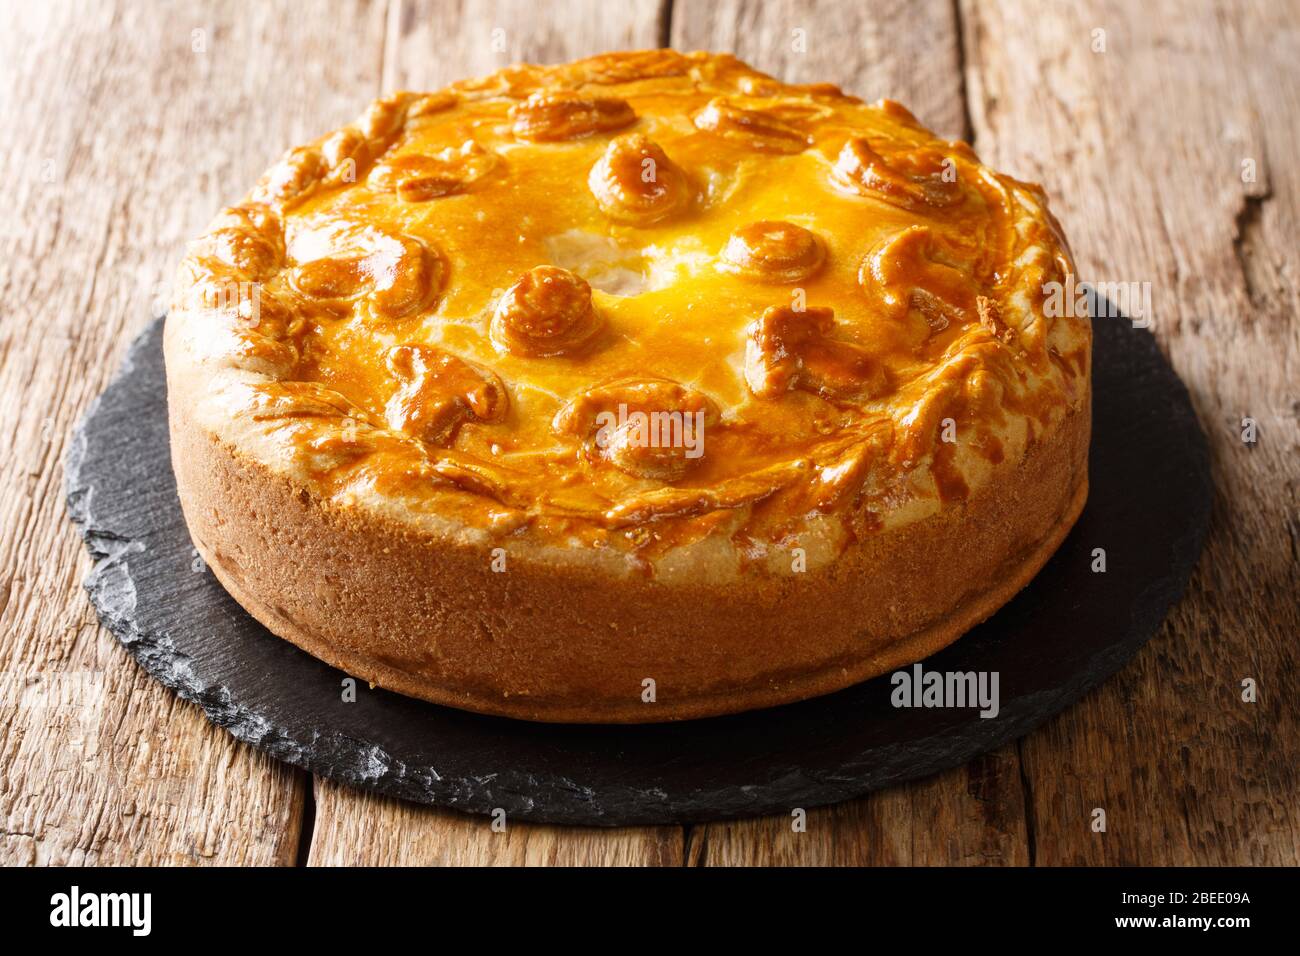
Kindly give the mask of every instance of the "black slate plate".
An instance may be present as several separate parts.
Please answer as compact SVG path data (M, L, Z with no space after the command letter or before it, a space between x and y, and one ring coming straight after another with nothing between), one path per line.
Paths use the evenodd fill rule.
M103 622L158 680L201 705L214 722L276 757L329 778L408 799L483 813L502 807L512 819L603 825L685 822L779 812L829 803L949 768L1024 734L1119 668L1150 638L1183 590L1201 549L1212 500L1207 449L1186 392L1148 335L1119 318L1096 321L1091 498L1077 526L1036 580L998 614L925 664L926 670L999 672L1001 708L996 719L981 719L975 709L894 709L888 675L817 700L743 715L677 724L630 727L547 726L467 714L359 685L356 702L342 702L342 674L273 636L238 606L196 559L183 522L170 469L160 321L135 341L118 377L90 410L74 436L67 463L68 504L96 563L85 584ZM1094 547L1106 551L1106 573L1091 571Z

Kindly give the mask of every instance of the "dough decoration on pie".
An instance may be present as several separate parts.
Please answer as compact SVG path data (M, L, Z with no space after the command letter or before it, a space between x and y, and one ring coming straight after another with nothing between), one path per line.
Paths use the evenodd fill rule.
M669 158L661 147L642 134L630 133L612 140L600 159L592 168L589 178L589 186L601 210L612 219L636 225L649 225L680 212L690 203L691 188L688 178Z
M402 345L389 350L386 364L400 386L386 404L385 417L391 427L433 444L442 444L453 438L458 427L467 421L498 422L504 418L508 405L506 391L499 378L490 371L473 365L444 350L425 345Z
M711 101L692 118L698 129L726 138L752 150L779 153L799 153L808 147L808 136L797 127L764 110L747 109L719 98Z
M762 221L744 225L732 233L720 255L719 268L760 279L783 283L794 283L807 280L821 268L826 256L824 243L813 233L795 224L781 221Z
M579 436L583 442L583 451L588 459L605 461L631 476L671 483L683 478L703 454L704 429L718 420L718 407L708 396L679 383L656 378L623 380L590 388L561 408L552 424L557 433Z
M750 389L757 397L774 398L792 389L803 389L830 400L869 399L885 393L889 384L883 367L861 346L834 338L835 323L833 309L816 307L800 310L780 306L767 309L749 328L746 351L745 377Z
M398 198L410 202L423 202L464 191L499 168L501 161L496 153L482 148L471 140L467 140L460 148L449 147L432 154L408 154L376 165L370 173L368 181L370 186L380 191L394 191Z
M864 292L879 309L881 314L896 322L904 322L912 311L924 320L927 336L942 332L950 327L968 324L975 314L976 295L969 280L969 273L958 266L941 261L933 230L926 226L910 226L886 240L862 260L858 278Z
M1085 499L1092 334L1087 316L1047 314L1045 289L1074 280L1070 250L1040 188L986 168L967 144L940 139L895 101L864 102L829 84L785 84L726 55L659 50L605 55L558 66L516 66L434 92L398 92L374 102L351 124L289 151L191 244L180 267L165 335L176 483L196 545L232 594L278 634L380 685L459 707L540 719L640 721L723 713L820 694L937 650L1005 601L1047 559ZM645 676L657 679L661 703L647 711L638 696ZM494 550L508 551L508 574L489 569ZM327 582L333 603L316 599L316 582Z
M441 255L413 237L367 225L345 224L327 234L327 254L297 264L291 273L290 284L304 296L322 302L360 302L364 315L382 321L401 318L429 304L442 286L444 269Z
M883 147L887 155L881 155L866 136L853 135L845 143L836 162L835 173L838 180L857 192L909 209L942 208L960 202L965 193L958 182L956 162L946 150L934 145L911 148Z
M598 133L614 131L631 125L637 118L631 107L625 100L605 95L588 95L566 90L538 91L511 109L512 128L516 138L527 141L544 142L576 139Z
M498 350L519 356L536 358L576 354L585 350L602 329L602 321L593 304L591 287L586 281L568 270L543 264L528 270L507 290L496 305L490 327L491 340Z

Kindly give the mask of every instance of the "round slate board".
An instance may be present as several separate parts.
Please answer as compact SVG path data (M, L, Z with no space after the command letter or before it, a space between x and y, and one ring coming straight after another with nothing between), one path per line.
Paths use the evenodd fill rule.
M895 709L888 675L812 701L731 717L665 725L589 726L543 725L468 714L358 684L356 701L343 702L343 674L274 637L232 600L194 553L180 512L169 456L160 320L135 341L118 377L90 410L74 436L67 462L68 505L96 563L85 584L103 622L158 680L199 704L216 724L282 760L335 780L412 800L483 813L502 807L512 819L595 825L676 823L771 813L829 803L955 766L1024 734L1119 668L1150 638L1183 590L1203 544L1211 498L1207 448L1185 390L1148 335L1121 318L1096 321L1091 498L1075 529L1036 579L997 615L924 664L926 670L999 672L1000 713L986 720L974 709ZM1094 547L1106 551L1106 573L1092 572Z

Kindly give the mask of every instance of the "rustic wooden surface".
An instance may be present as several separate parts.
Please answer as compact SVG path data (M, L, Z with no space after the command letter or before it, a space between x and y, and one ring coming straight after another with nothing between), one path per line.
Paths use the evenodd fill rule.
M459 864L1068 863L1300 864L1300 335L1300 169L1299 2L1195 3L788 0L597 0L238 4L21 2L0 3L0 174L13 190L0 226L0 859L7 863ZM1146 650L1116 678L1024 740L938 777L809 814L806 833L795 833L787 816L727 824L600 831L507 824L385 800L308 778L234 742L149 679L98 625L79 585L90 564L64 510L61 469L68 433L160 300L182 244L286 147L346 122L380 91L433 86L523 59L542 61L658 44L729 50L788 80L832 80L860 96L899 98L941 134L970 138L987 162L1046 185L1088 279L1151 283L1155 333L1188 385L1212 446L1217 494L1210 543L1187 596ZM1258 421L1258 442L1241 442L1241 418ZM1258 682L1258 702L1240 700L1245 678ZM1091 829L1095 808L1106 810L1106 832Z

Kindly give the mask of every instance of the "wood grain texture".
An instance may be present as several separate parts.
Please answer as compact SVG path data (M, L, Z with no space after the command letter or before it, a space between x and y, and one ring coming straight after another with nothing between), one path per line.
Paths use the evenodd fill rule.
M684 841L681 827L646 827L611 829L564 827L514 823L502 816L495 830L493 818L427 807L349 789L319 778L316 782L317 813L307 865L496 866L682 866L684 859Z
M1300 90L1294 82L1300 3L1040 2L789 0L656 0L547 4L536 0L238 4L32 3L0 3L0 171L12 192L0 229L0 845L2 863L296 863L305 820L310 822L308 862L321 865L506 863L569 864L1300 863L1300 650L1300 392L1300 222ZM988 163L1047 186L1087 279L1151 283L1156 335L1187 383L1212 445L1218 498L1210 544L1188 595L1136 663L1024 741L932 779L808 814L806 832L793 832L789 815L728 824L607 831L512 825L499 834L483 819L408 805L308 779L233 741L152 682L97 624L79 584L89 564L64 511L61 464L68 432L161 300L182 244L285 149L345 122L384 89L434 87L522 60L553 62L610 49L654 46L669 38L677 48L730 50L788 81L829 80L864 98L895 97L944 136L969 136ZM1244 416L1258 421L1257 443L1239 440ZM1242 679L1258 681L1259 702L1241 702ZM1107 832L1091 832L1093 809L1107 810Z
M535 0L468 0L453 3L446 0L391 0L388 7L386 45L382 80L384 89L437 89L457 80L484 75L518 62L545 63L563 62L612 50L642 49L660 46L668 24L669 0L567 0L563 3L546 3Z
M808 811L803 831L797 830L793 807L791 815L693 827L688 831L687 862L691 865L726 866L796 866L1026 865L1029 861L1023 797L1015 747L1008 747L980 757L964 767L854 801Z
M986 162L1045 184L1078 257L1081 273L1094 282L1151 282L1155 334L1188 386L1211 445L1216 495L1210 539L1187 596L1133 665L1022 744L1038 864L1295 864L1300 861L1300 670L1296 669L1300 614L1300 470L1300 303L1296 288L1300 273L1300 173L1293 159L1300 147L1300 86L1295 83L1295 58L1300 49L1300 6L1298 2L1202 4L1114 2L1072 4L1008 4L962 3L975 145ZM1249 415L1259 422L1258 442L1244 445L1240 420ZM1107 810L1107 831L1095 834L1089 827L1093 808ZM1258 681L1259 702L1243 703L1241 681ZM1122 573L1123 554L1111 554L1109 573ZM1243 182L1244 161L1254 160L1256 180Z
M0 168L11 190L0 236L0 485L0 816L0 859L9 863L286 863L295 858L307 779L210 727L198 708L178 701L147 677L98 624L79 584L90 563L65 511L61 464L70 428L108 379L129 339L147 323L165 288L184 241L204 225L223 201L238 196L285 145L317 134L353 115L374 92L384 26L382 8L365 6L291 19L259 7L221 10L201 3L171 4L165 12L137 4L10 3L1 11Z

